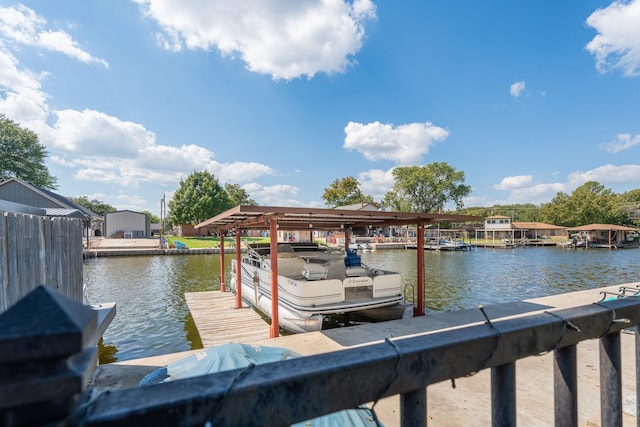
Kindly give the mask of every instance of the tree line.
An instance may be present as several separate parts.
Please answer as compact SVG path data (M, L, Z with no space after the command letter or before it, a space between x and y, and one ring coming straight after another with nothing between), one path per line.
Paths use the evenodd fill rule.
M392 171L394 184L381 200L375 201L373 197L362 192L359 181L352 176L336 179L325 188L322 197L327 207L332 208L362 203L371 203L388 210L406 212L443 212L446 206L456 206L448 213L455 213L480 216L501 215L510 217L512 221L539 222L569 227L595 223L604 223L640 227L640 188L619 194L594 181L587 182L574 190L571 194L560 192L549 202L539 205L529 204L497 205L490 207L464 207L463 199L471 193L471 187L465 183L465 174L445 162L436 162L422 166L398 166ZM179 186L169 204L168 224L196 224L238 205L257 205L248 193L239 185L226 183L222 185L214 175L207 171L194 171L180 181ZM47 152L35 133L0 114L0 181L16 177L44 189L55 189L57 180L49 172L44 162ZM116 211L114 207L95 199L90 200L87 196L69 197L75 203L85 207L98 215ZM145 210L153 222L160 222L159 218Z

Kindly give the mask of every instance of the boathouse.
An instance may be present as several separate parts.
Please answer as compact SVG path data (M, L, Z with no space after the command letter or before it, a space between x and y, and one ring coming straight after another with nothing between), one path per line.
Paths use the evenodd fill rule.
M627 246L638 245L637 237L640 230L634 228L610 224L595 224L595 223L577 227L569 228L568 232L575 236L580 240L588 242L587 246L592 247L623 247Z
M45 189L41 188L17 178L10 178L0 183L0 200L11 202L32 207L44 209L47 216L54 217L58 217L77 218L83 220L84 230L83 235L88 237L102 234L103 222L102 217L67 198Z

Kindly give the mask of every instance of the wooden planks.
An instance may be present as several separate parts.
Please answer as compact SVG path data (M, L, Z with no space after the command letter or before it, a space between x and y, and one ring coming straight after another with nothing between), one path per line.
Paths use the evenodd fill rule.
M269 339L269 324L262 319L259 314L243 302L242 308L235 309L235 295L231 292L209 291L205 292L195 292L185 293L185 298L204 347L208 347L230 343L249 343Z

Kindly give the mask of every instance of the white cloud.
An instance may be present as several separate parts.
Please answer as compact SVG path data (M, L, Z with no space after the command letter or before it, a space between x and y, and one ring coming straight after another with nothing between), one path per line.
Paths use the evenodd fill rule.
M588 17L586 23L599 33L586 45L587 50L596 56L596 68L602 73L617 69L621 70L624 76L632 77L640 75L640 0L632 0L630 1L615 1L606 8L598 9Z
M342 72L354 63L353 57L361 48L365 32L364 21L375 18L375 5L369 0L356 0L351 4L342 0L310 0L302 2L285 2L277 0L252 1L248 0L219 0L178 2L166 0L134 0L140 4L144 14L158 22L164 32L155 36L163 48L178 52L182 48L207 50L217 49L222 55L231 56L238 54L252 72L270 75L274 79L288 80L304 76L310 78L321 72L328 74Z
M108 68L108 63L103 59L95 57L84 50L73 39L68 33L60 30L53 30L45 28L47 23L45 19L39 16L31 9L23 5L19 4L14 7L0 7L0 33L8 40L24 45L61 53L84 63L98 63Z
M374 169L362 172L358 174L358 179L361 191L365 194L373 197L375 201L381 201L386 193L393 187L395 181L392 173L394 168L391 168L386 171L378 169Z
M637 183L640 182L640 165L635 164L621 165L616 165L609 164L587 171L577 171L570 174L567 181L575 188L589 181L595 181L606 186L614 184L627 184L637 186Z
M344 148L361 152L369 160L375 161L383 159L394 161L400 164L411 164L420 163L424 155L428 154L430 147L438 141L446 139L449 132L429 122L400 125L396 127L391 124L384 124L377 122L366 124L349 122L345 129L345 136Z
M493 187L499 190L506 190L514 188L519 188L527 185L531 183L533 178L531 175L523 175L519 176L515 176L507 177L503 178L501 182Z
M214 168L217 176L219 176L222 181L228 181L245 182L266 175L271 175L274 173L273 169L266 165L255 162L235 162L233 163L219 164Z
M629 134L618 134L617 136L618 140L606 144L602 144L601 148L606 151L614 154L619 152L633 147L640 144L640 134L633 137Z
M194 170L210 170L223 182L230 180L245 182L273 172L270 167L256 162L219 163L214 160L214 153L203 147L192 144L179 146L157 145L155 134L140 124L127 121L98 111L86 109L82 111L68 109L51 112L47 103L49 97L42 89L40 81L46 74L36 75L21 68L18 60L7 49L0 47L0 110L9 118L34 131L49 151L51 163L74 170L74 180L96 182L136 187L144 183L175 185L182 178ZM47 123L50 119L54 120L51 126Z
M77 111L73 110L56 111L57 121L54 126L53 140L52 142L55 147L70 152L83 155L90 155L98 151L104 156L111 157L132 157L142 150L154 143L155 135L138 124L126 121L92 110Z
M516 98L522 95L526 88L526 85L524 81L519 81L512 84L511 83L510 90L510 94L515 98Z
M518 203L531 203L535 204L546 203L555 197L558 192L562 192L569 194L577 188L587 182L591 181L595 181L607 187L614 185L631 188L635 188L640 180L640 165L628 164L630 165L613 165L609 164L586 171L575 171L568 175L565 182L539 183L532 185L527 185L524 181L520 187L510 187L498 188L505 182L515 177L508 177L502 180L501 183L494 187L498 189L510 190L509 197L503 202L507 204ZM529 183L533 180L527 180Z
M242 186L242 187L259 205L274 206L303 206L303 204L296 199L299 192L299 188L291 185L278 185L266 186L256 183L250 183Z
M47 104L47 96L42 90L40 81L46 75L37 75L21 68L19 62L14 55L0 45L0 109L6 116L36 132L41 129L49 114L49 108Z

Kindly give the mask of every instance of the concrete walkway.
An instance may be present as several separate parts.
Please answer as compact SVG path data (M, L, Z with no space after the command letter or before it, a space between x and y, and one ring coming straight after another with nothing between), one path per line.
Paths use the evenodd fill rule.
M316 354L365 345L382 341L389 335L398 338L430 333L484 322L484 318L476 308L454 312L429 314L422 317L287 336L255 342L253 344L288 348L304 355ZM486 370L469 377L456 379L454 388L448 380L428 387L428 426L485 426L491 424L490 372ZM522 426L548 426L554 424L553 391L553 353L517 361L517 398L518 424ZM599 349L598 340L589 340L578 345L578 406L580 426L600 426ZM528 315L543 311L589 304L601 300L601 290L616 291L619 285L606 288L576 292L517 302L486 306L485 311L492 320ZM196 351L186 352L99 366L93 386L101 389L108 388L135 387L140 379L150 371L192 354ZM636 426L635 401L635 335L625 331L622 335L622 358L624 414L624 426ZM376 413L385 426L399 426L399 396L382 399L375 407Z

